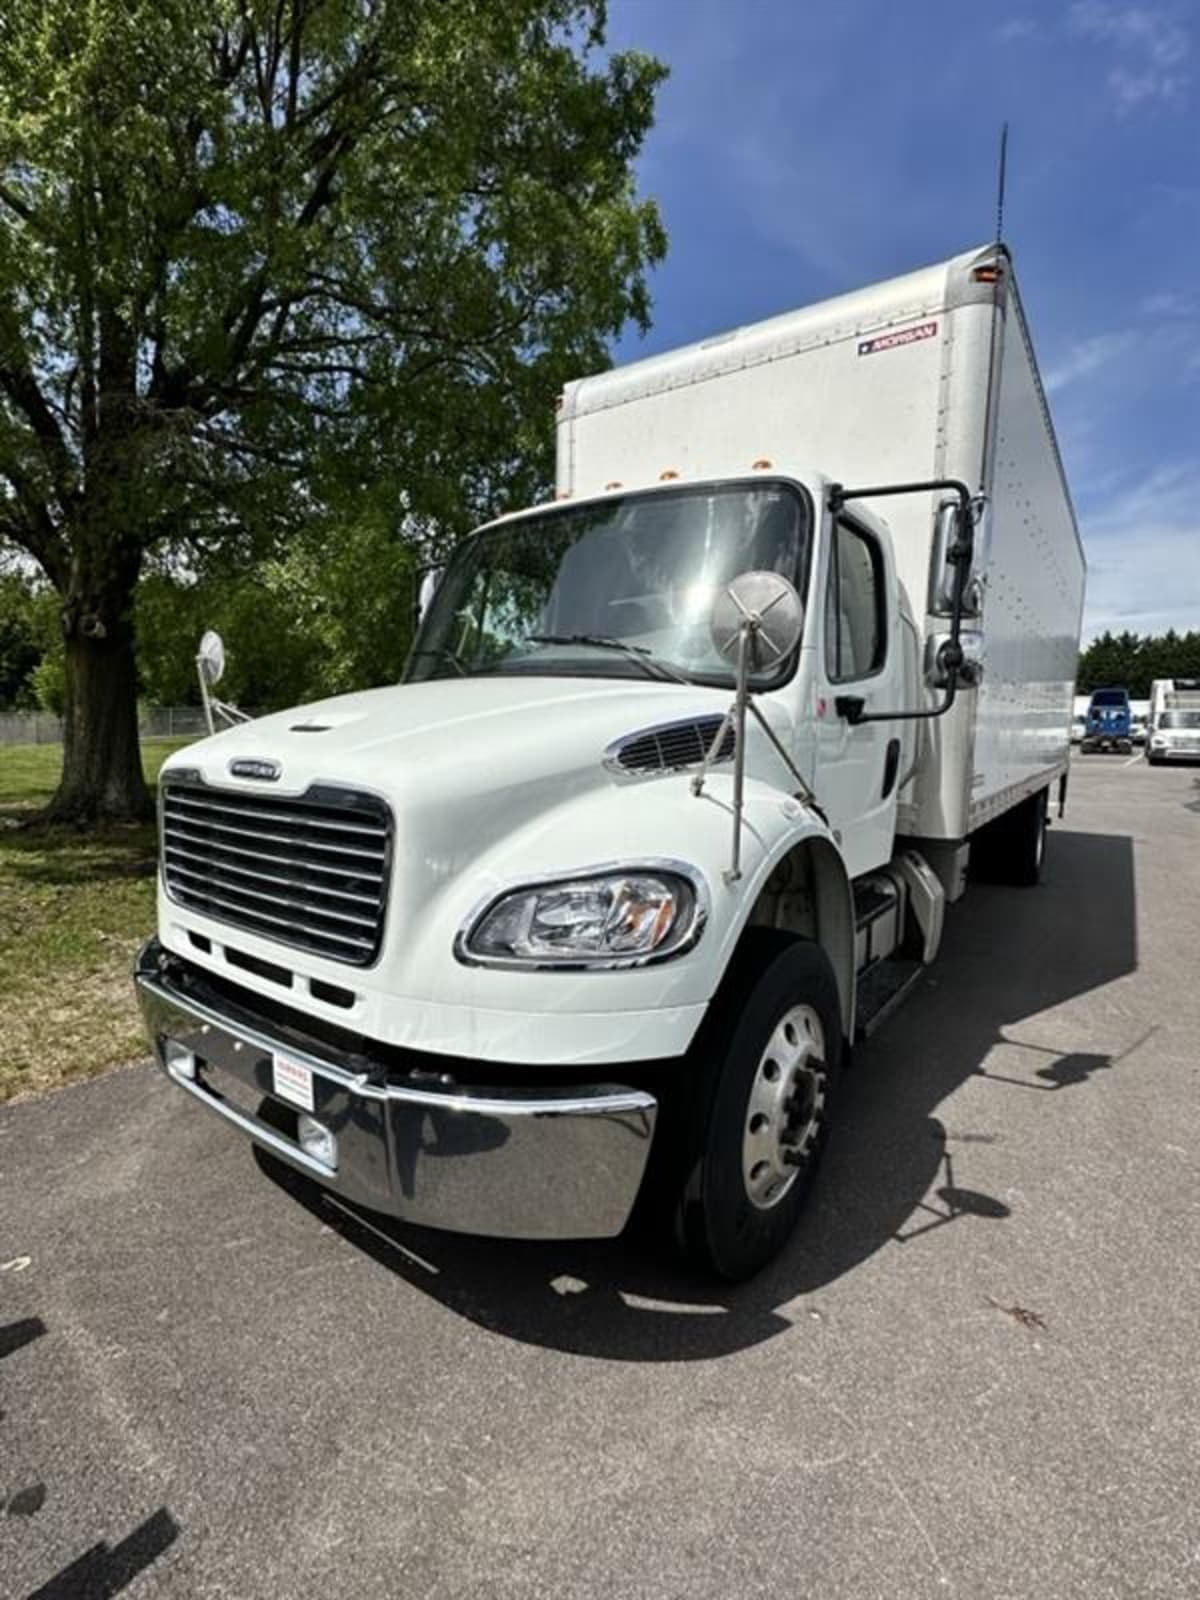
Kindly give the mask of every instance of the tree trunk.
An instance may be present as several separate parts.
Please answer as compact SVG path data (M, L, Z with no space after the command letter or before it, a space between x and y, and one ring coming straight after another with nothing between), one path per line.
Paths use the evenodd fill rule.
M132 582L119 584L92 604L68 602L63 611L66 675L64 719L64 761L61 783L45 814L50 821L85 823L100 820L146 820L153 816L153 802L143 776L137 725L137 687L132 618Z

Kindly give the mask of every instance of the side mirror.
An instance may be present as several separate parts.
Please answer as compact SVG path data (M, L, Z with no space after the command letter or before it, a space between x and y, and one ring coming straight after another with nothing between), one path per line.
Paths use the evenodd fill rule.
M983 582L972 570L976 548L976 524L986 507L985 501L972 495L965 482L952 478L847 488L840 484L829 485L829 510L836 516L848 501L949 490L949 496L940 500L934 521L928 604L929 612L949 616L949 633L937 642L935 660L925 668L945 690L940 704L927 708L869 713L855 703L857 697L840 697L836 703L839 714L852 723L928 719L944 716L954 704L958 688L979 683L980 663L968 661L960 630L964 617L979 615L983 600ZM981 545L986 563L987 537Z
M231 725L249 720L249 716L234 706L218 700L210 691L223 675L226 663L224 644L220 635L213 630L207 630L201 638L195 660L197 669L202 705L209 734L216 732L216 716Z
M718 595L712 610L710 626L714 645L719 655L739 669L739 694L742 690L742 677L769 669L790 654L799 642L803 627L803 604L794 586L782 575L772 571L751 571L739 575Z
M738 575L717 597L710 617L711 636L718 654L736 668L736 699L725 716L691 785L694 796L702 793L710 765L724 747L727 734L732 731L734 739L734 763L732 803L733 835L730 866L724 874L727 882L741 878L741 841L746 753L746 718L750 712L796 782L799 791L809 803L815 799L801 773L750 695L750 674L763 671L782 661L798 647L803 630L803 604L795 588L785 577L772 571L753 571Z
M198 671L203 685L214 686L223 676L226 662L224 645L220 634L213 630L207 630L200 640L196 660Z
M965 561L970 564L963 585L959 615L965 617L977 617L982 613L983 587L980 578L973 571L973 529L963 527L964 513L960 499L948 498L942 500L935 512L930 575L929 610L934 615L952 615L955 609L955 596L959 566Z

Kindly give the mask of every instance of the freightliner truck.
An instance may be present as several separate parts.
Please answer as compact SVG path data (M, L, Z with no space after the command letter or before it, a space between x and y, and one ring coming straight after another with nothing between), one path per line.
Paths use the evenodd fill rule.
M174 754L162 772L158 932L137 961L136 982L157 1061L182 1093L345 1201L430 1227L518 1238L614 1237L637 1207L667 1223L689 1256L728 1279L747 1277L782 1248L796 1223L837 1109L838 1080L854 1040L875 1027L937 957L945 910L976 876L1033 886L1041 871L1051 789L1064 789L1085 567L1067 486L1008 251L989 245L918 272L568 385L559 405L556 499L498 519L458 544L427 605L403 681L246 722Z

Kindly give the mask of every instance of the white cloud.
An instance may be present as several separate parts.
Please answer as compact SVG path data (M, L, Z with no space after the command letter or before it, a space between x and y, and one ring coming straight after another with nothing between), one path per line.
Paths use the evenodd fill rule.
M1133 343L1135 336L1131 331L1117 331L1088 337L1071 346L1061 358L1049 366L1044 377L1046 392L1053 394L1081 378L1089 375L1122 355Z
M1107 74L1107 82L1119 111L1126 114L1147 103L1180 101L1190 80L1185 64L1191 52L1191 36L1171 11L1159 7L1111 4L1106 0L1077 0L1070 10L1070 23L1075 33L1109 47L1119 57Z
M1014 43L1037 35L1039 31L1037 23L1029 18L1014 17L995 27L993 35L999 43Z
M1145 481L1109 498L1092 494L1092 511L1079 517L1089 567L1084 632L1087 639L1107 629L1159 634L1172 627L1179 631L1200 628L1200 467L1190 463L1161 469Z
M1153 317L1178 318L1189 318L1197 314L1200 305L1194 297L1175 291L1164 291L1147 296L1140 302L1139 309L1143 314Z

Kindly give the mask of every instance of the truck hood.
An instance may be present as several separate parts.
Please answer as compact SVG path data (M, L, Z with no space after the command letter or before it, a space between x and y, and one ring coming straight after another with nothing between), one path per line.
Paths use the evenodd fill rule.
M387 687L331 698L251 721L187 748L169 761L168 768L199 769L206 781L255 793L300 794L318 779L358 785L410 803L437 792L443 805L449 796L491 795L552 781L607 781L602 762L606 746L625 735L692 716L722 714L730 703L729 691L644 680L496 676L445 680ZM274 760L282 770L271 784L230 774L230 763L243 759Z

